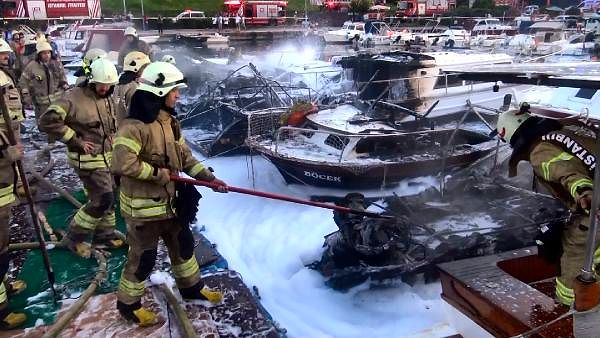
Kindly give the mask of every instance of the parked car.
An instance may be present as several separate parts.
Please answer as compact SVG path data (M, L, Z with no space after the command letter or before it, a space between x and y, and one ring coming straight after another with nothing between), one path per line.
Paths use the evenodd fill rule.
M175 23L180 20L196 19L205 18L206 18L205 13L202 11L196 11L188 10L183 12L172 18L172 21Z

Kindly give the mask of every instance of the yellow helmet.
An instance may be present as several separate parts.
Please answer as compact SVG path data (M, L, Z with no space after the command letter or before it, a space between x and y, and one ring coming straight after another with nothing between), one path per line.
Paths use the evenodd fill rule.
M9 52L7 53L13 52L12 48L10 46L4 39L0 39L0 53L5 52Z
M45 51L52 51L52 47L51 46L48 42L44 40L45 41L38 41L36 44L36 53L39 53Z
M163 97L175 88L187 88L186 82L187 82L182 72L177 69L177 67L172 64L164 62L152 62L144 70L141 76L139 90L150 92L158 96Z
M506 142L510 143L513 136L518 129L525 121L531 117L530 113L522 109L512 109L507 111L500 114L498 118L496 129L500 138Z
M115 66L112 62L105 58L100 58L94 61L93 61L90 67L91 71L90 75L90 83L96 83L113 85L118 82L118 74Z
M137 51L132 51L125 56L123 66L123 71L131 71L136 73L140 71L144 65L151 63L149 56L141 52Z

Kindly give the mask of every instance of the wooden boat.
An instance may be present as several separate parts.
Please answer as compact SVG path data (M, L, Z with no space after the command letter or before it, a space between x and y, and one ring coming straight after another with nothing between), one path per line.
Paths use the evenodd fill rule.
M442 287L442 298L479 326L496 337L509 337L516 336L555 320L554 323L541 328L531 336L540 337L573 337L572 315L560 320L556 319L570 311L568 307L554 301L554 279L559 273L559 267L549 263L538 256L536 246L498 254L439 264L440 276Z
M448 129L430 130L407 133L397 133L368 135L360 134L343 134L327 131L289 127L280 127L273 138L258 136L251 136L246 140L250 147L261 154L273 163L288 183L295 183L338 188L359 188L388 186L405 178L435 174L441 171L468 165L493 150L497 142L480 133L463 129Z

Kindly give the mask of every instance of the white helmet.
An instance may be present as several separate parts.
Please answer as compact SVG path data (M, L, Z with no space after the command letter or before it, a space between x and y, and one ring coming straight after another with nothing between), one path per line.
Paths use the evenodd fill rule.
M83 63L87 65L91 65L95 60L106 57L107 55L106 51L102 49L98 48L93 48L89 50L88 50L84 56L83 59Z
M160 61L162 62L154 62L149 64L144 70L141 76L139 90L150 92L158 96L163 97L175 88L187 88L186 82L187 82L182 72L177 69L177 67L169 63Z
M513 136L517 130L525 121L531 117L530 113L525 109L512 109L502 113L499 115L496 128L498 133L498 136L506 142L510 143ZM526 106L523 103L521 106L522 107Z
M127 27L124 32L124 36L128 36L129 35L133 36L137 38L138 36L137 30L133 27L129 26L131 27Z
M7 52L9 53L14 51L12 49L10 46L4 39L0 39L0 53Z
M50 44L46 41L45 40L43 41L38 41L36 44L36 53L40 53L44 51L48 51L52 52L52 48Z
M164 55L161 60L163 62L172 63L170 64L176 65L176 61L174 57L171 55Z
M125 56L123 66L123 71L131 71L136 73L140 71L144 65L151 63L149 56L141 52L137 51L132 51Z
M112 85L116 84L118 81L118 74L115 66L112 62L105 58L101 58L92 62L91 67L91 72L89 76L90 80L90 83L96 83Z

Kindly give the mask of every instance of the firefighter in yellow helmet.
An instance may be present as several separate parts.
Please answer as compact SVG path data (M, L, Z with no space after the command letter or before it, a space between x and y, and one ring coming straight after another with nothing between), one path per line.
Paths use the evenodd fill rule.
M509 162L509 176L516 176L519 161L527 161L531 164L536 179L571 210L572 216L566 225L560 224L558 229L550 229L557 232L559 237L556 242L561 244L555 249L560 251L562 246L562 254L560 258L561 274L556 280L556 299L569 307L574 301L573 283L584 263L589 224L589 211L591 204L593 181L593 172L597 162L593 156L596 145L594 137L580 127L566 126L555 120L530 115L529 104L523 103L520 108L507 111L499 116L497 124L498 135L514 149ZM600 251L597 247L595 254L595 264L600 263Z
M194 254L194 241L189 224L185 226L174 210L175 186L169 175L183 172L195 178L215 182L220 186L219 191L226 192L226 184L214 176L210 170L194 158L181 133L180 123L175 119L175 105L179 95L179 89L187 87L183 74L171 63L155 62L148 65L141 76L140 85L132 97L129 115L119 127L114 144L112 171L121 177L120 196L120 207L127 224L129 249L127 260L119 283L117 307L122 316L143 326L151 325L158 321L154 313L142 307L140 301L144 291L144 282L153 270L157 253L158 242L161 237L168 249L174 277L183 299L202 299L217 303L222 300L222 294L206 287L200 277L200 270Z
M82 67L77 70L74 75L78 77L76 81L76 86L84 82L90 74L91 71L90 66L92 62L100 58L103 58L107 56L107 52L102 49L98 48L90 48L85 54L82 59Z
M36 120L40 117L52 103L56 102L64 93L65 89L69 89L64 69L61 62L51 59L52 49L51 45L46 41L39 41L36 45L36 59L28 63L24 70L19 83L22 91L24 101L29 105L33 104L35 112Z
M123 72L120 76L118 85L115 88L115 97L117 105L117 120L118 124L128 115L128 111L132 96L138 87L138 80L141 75L144 68L150 63L150 59L146 54L136 51L132 51L124 58Z
M101 58L91 63L91 73L89 79L71 90L61 99L50 106L40 119L40 129L67 144L68 161L80 178L87 192L88 201L77 212L72 219L68 233L63 240L69 249L78 255L86 258L90 256L92 244L108 248L117 248L124 244L122 238L115 230L114 196L113 191L113 178L110 171L113 138L116 131L115 106L112 95L118 76L115 66L105 58Z
M21 159L23 155L23 149L21 145L14 146L10 145L4 119L0 117L0 237L0 329L9 329L21 325L27 317L23 314L9 312L7 294L12 290L19 290L24 289L25 285L22 281L16 281L10 284L4 281L9 268L9 255L8 251L11 207L17 199L15 194L17 177L15 173L15 161ZM12 50L6 41L0 39L0 86L6 87L5 99L10 115L14 122L12 126L16 133L17 138L20 123L22 116L20 96L11 72L8 71L9 55Z

